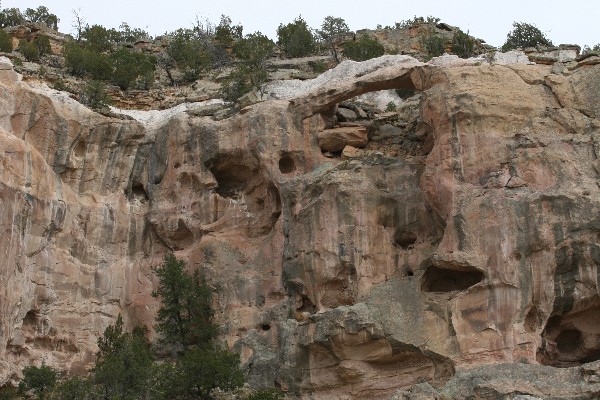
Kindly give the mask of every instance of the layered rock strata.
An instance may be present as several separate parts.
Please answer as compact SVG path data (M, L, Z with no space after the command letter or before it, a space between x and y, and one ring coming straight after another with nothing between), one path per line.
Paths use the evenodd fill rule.
M383 398L422 382L439 387L470 369L513 362L514 368L575 367L600 358L599 236L600 66L585 64L560 74L546 65L483 65L479 62L440 59L426 65L406 56L386 56L360 64L348 62L278 99L255 104L223 120L195 110L158 112L151 118L111 118L94 113L60 93L20 80L5 59L0 70L0 283L0 382L15 380L23 366L42 361L73 374L83 372L93 363L97 337L121 312L128 326L152 324L158 303L150 295L156 280L151 271L169 251L205 272L215 291L214 303L224 342L239 353L251 385L277 385L294 398L334 399ZM400 109L394 124L368 117L354 127L338 121L337 104L364 93L399 88L420 92L410 103L414 110ZM338 154L347 144L356 147L357 136L363 148L349 160ZM335 137L336 149L323 147L323 138L344 131ZM463 384L457 377L449 385Z

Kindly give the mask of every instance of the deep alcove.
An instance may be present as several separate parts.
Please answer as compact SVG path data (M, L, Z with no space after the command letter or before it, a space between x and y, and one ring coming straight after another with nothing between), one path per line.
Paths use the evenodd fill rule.
M483 280L484 276L482 272L476 269L462 270L456 270L444 269L434 266L430 266L426 271L423 277L422 290L426 292L435 292L442 293L467 290L470 287L475 285Z

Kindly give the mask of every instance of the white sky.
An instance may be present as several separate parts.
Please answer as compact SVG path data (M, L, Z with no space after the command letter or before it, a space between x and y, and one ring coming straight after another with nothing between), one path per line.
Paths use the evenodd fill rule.
M277 25L290 22L300 14L312 28L318 28L325 16L343 17L353 31L365 28L375 28L377 24L386 25L412 17L432 15L451 25L458 26L494 46L503 45L513 21L533 23L544 32L556 44L566 43L592 46L600 42L600 0L408 0L297 0L293 1L277 0L233 0L229 1L157 0L97 0L93 1L59 0L1 0L1 8L17 7L22 10L44 5L60 18L59 31L66 33L72 32L73 10L78 10L89 24L99 24L109 28L116 28L123 22L127 22L130 26L144 29L154 36L183 27L190 27L196 16L207 17L217 24L221 14L229 15L235 24L240 23L244 26L244 34L260 31L276 41Z

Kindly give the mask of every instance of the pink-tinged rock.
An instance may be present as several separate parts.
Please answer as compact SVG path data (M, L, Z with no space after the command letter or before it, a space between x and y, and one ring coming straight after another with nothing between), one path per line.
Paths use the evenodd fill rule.
M327 129L317 134L319 146L322 150L332 152L338 152L343 150L345 146L351 146L357 148L364 148L368 142L368 133L366 127L340 127L338 128Z

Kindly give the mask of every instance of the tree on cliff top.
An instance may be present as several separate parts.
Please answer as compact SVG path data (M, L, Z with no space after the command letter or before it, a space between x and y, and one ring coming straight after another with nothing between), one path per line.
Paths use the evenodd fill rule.
M319 36L326 42L331 51L334 58L338 65L340 61L336 46L344 34L350 32L350 30L344 19L331 16L327 16L322 23L321 30L318 31Z
M539 45L552 46L552 43L539 28L532 24L519 22L513 22L513 30L507 34L507 39L505 43L502 47L502 51L507 51L513 49L519 48L534 47Z
M291 58L308 56L314 53L315 47L315 39L305 20L300 16L291 23L285 24L287 25L280 24L277 30L278 40L277 44L282 48L286 56Z

